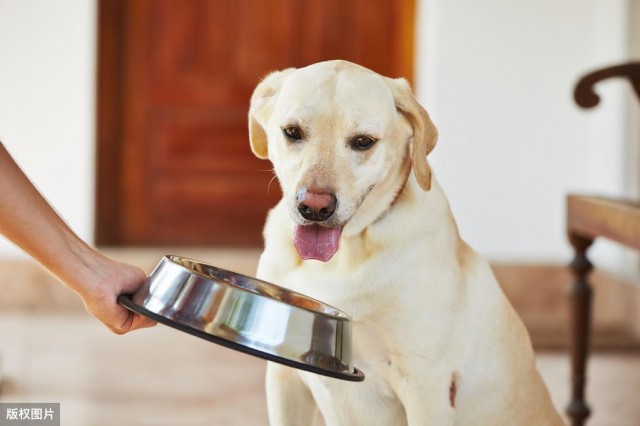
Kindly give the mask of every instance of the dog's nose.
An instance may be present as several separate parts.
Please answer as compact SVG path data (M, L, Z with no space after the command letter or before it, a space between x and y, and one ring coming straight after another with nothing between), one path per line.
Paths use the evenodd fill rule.
M297 195L297 204L298 210L302 217L308 220L319 222L328 220L335 212L337 203L337 199L334 194L312 189L302 189Z

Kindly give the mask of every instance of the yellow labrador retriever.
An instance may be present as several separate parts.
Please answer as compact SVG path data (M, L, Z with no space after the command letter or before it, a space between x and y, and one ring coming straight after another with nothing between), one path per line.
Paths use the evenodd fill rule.
M334 305L352 315L353 363L367 374L364 383L345 382L271 363L267 366L267 402L271 425L301 426L313 424L317 406L328 426L412 425L535 426L563 424L538 373L527 331L503 294L487 262L461 239L444 193L432 173L426 158L436 143L437 132L426 111L417 102L405 80L386 78L358 65L343 61L327 61L299 69L288 69L268 75L254 90L249 115L251 149L260 158L271 160L282 188L283 198L269 214L264 232L265 248L257 268L259 277Z

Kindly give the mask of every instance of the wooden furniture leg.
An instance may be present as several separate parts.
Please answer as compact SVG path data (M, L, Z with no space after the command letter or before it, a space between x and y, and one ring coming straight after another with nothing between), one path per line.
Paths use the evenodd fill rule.
M589 349L589 339L591 324L591 310L592 290L588 280L588 275L593 267L585 254L596 237L602 237L640 251L640 203L615 198L578 195L568 195L567 200L567 227L569 240L575 251L575 256L570 266L575 278L570 290L570 346L572 369L572 398L566 410L573 426L583 425L590 414L590 410L585 401L586 376L585 372ZM594 71L582 77L574 88L574 98L577 104L583 108L591 108L598 104L600 99L593 87L600 81L618 77L627 79L640 100L640 62L636 61Z
M569 240L575 251L575 256L570 266L575 279L570 289L570 320L571 324L570 331L571 335L570 346L572 369L572 398L567 408L566 412L571 419L571 426L582 426L590 414L590 410L585 400L586 366L589 349L589 340L591 321L591 311L592 289L588 280L588 276L593 266L587 257L586 252L594 240L574 234L569 234Z

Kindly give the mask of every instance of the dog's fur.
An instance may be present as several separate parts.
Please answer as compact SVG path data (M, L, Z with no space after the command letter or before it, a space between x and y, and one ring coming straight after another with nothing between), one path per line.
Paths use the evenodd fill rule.
M436 143L437 133L425 110L417 103L405 79L389 79L357 65L343 61L329 61L298 69L288 69L268 75L254 90L249 114L250 142L255 155L272 160L284 197L269 214L264 232L265 248L258 266L258 277L319 299L346 312L352 316L353 364L367 374L362 384L342 381L270 363L267 369L267 400L271 425L313 425L317 406L327 425L438 425L562 425L538 372L527 331L503 294L487 262L461 240L444 193L431 172L426 157ZM294 226L308 223L296 209L296 198L302 188L320 188L336 195L338 207L326 226L342 227L339 249L328 262L301 259L293 244ZM358 151L347 142L360 134L378 141L368 150ZM285 137L282 129L292 125L301 127L305 137L295 143Z

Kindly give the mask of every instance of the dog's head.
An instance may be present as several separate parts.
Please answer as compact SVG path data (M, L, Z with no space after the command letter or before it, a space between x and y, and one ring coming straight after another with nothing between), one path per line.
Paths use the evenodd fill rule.
M288 69L270 74L257 86L252 96L249 117L250 142L254 155L272 162L291 216L296 224L294 242L299 254L305 259L329 260L337 250L341 233L353 235L360 232L382 215L394 201L412 170L420 186L427 192L431 187L431 173L426 157L436 144L437 132L427 113L418 103L404 79L389 79L360 66L344 61L329 61L298 69Z

